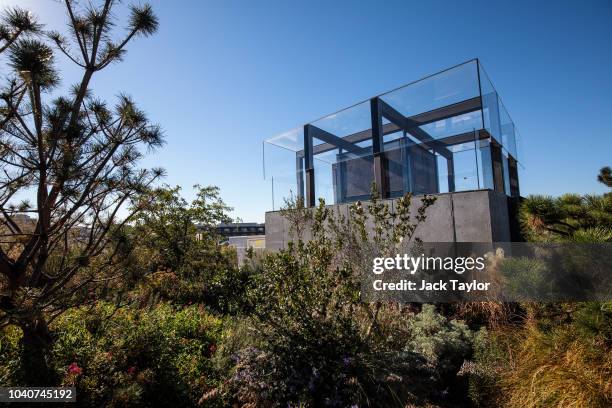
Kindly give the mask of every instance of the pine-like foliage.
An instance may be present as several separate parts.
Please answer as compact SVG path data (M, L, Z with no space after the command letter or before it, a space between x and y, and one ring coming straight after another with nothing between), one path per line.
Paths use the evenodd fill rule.
M612 194L582 196L575 194L566 194L560 197L555 198L548 196L535 195L529 197L522 203L520 213L520 221L522 229L528 240L533 242L560 241L583 242L612 242Z
M124 30L119 29L115 11L116 1L80 2L66 0L67 33L47 32L31 13L18 8L6 10L0 20L0 48L7 66L2 71L6 79L0 90L0 324L16 324L24 332L24 372L30 376L28 383L48 384L46 357L52 338L48 330L48 323L71 306L91 302L120 274L115 267L131 251L126 226L143 207L149 187L163 174L163 169L140 169L139 160L146 152L163 145L163 132L130 97L121 94L113 105L96 98L89 89L95 74L121 59L129 42L139 36L149 36L157 30L158 21L150 6L131 6ZM55 63L56 55L62 55L70 60L82 74L74 87L59 90L61 75ZM31 201L19 201L30 196Z

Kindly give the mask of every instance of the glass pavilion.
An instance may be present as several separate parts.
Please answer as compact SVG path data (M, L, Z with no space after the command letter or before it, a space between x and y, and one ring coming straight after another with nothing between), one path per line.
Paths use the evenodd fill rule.
M383 198L396 198L410 191L414 194L434 194L473 190L492 189L513 197L519 196L517 143L518 133L512 120L479 61L474 59L385 93L264 141L264 177L271 182L273 203L282 204L283 199L291 196L302 197L307 206L314 206L318 198L324 198L327 204L339 204L368 199L373 182Z

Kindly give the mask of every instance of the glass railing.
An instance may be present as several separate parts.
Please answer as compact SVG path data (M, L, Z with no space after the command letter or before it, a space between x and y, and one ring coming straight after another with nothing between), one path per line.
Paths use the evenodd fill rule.
M516 139L516 128L514 123L483 67L479 63L479 69L482 98L482 111L484 127L493 138L499 143L517 160L519 160Z
M303 166L301 159L293 150L270 143L264 143L264 166L263 170L265 179L268 183L270 189L264 193L271 197L271 206L272 210L277 210L285 206L285 200L292 198L303 197L305 185L304 179Z
M476 60L472 60L465 63L403 86L394 90L381 95L380 98L406 117L410 117L462 102L479 96L478 79L478 65Z

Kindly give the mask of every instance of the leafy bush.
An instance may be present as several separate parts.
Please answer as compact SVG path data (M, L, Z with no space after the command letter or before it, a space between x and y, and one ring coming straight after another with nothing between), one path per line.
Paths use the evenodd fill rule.
M144 277L136 289L130 293L131 298L145 305L151 305L160 300L182 305L200 303L218 312L234 314L242 310L250 273L245 269L239 269L236 264L235 259L229 251L224 251L215 260L210 257L207 265L193 266L193 269L183 269L178 271L162 270L151 273Z
M13 325L8 325L1 329L0 330L0 361L2 362L0 365L0 384L8 386L21 384L18 382L20 363L20 340L22 335L20 329Z
M226 205L220 197L218 188L210 186L204 187L196 185L196 198L190 203L180 196L180 187L170 188L160 188L152 192L151 198L135 223L134 230L143 237L139 250L150 255L145 262L150 273L144 278L133 296L147 304L151 304L159 300L182 304L203 303L217 311L234 313L240 310L248 278L248 274L238 268L235 250L220 244L221 238L216 232L217 223L230 221L227 212L232 209Z
M442 315L435 312L435 306L424 304L421 312L408 321L409 338L405 349L423 355L442 377L449 380L457 374L465 358L470 357L472 346L473 334L463 322L448 319Z
M217 379L211 358L215 354L223 322L204 311L201 307L193 306L178 310L167 304L160 304L149 310L138 310L127 308L118 308L108 303L100 303L91 308L76 308L70 310L53 322L52 332L55 339L51 358L53 367L62 384L76 386L79 406L195 406L202 393L216 385ZM11 350L16 345L14 332L4 330L3 345L8 336L11 340ZM6 356L8 350L2 348L2 357Z
M319 346L320 352L313 355L306 354L315 350L310 348L296 349L293 358L288 358L288 350L267 351L254 348L244 349L237 357L237 365L233 376L228 383L229 390L235 399L245 406L295 406L324 407L371 406L376 407L399 406L413 406L405 404L425 404L437 393L438 385L434 379L435 374L425 363L424 359L414 353L370 348L364 348L349 355L340 355L335 345L322 342Z
M365 207L358 202L350 208L351 222L325 207L323 201L313 213L298 206L289 218L290 222L307 222L312 238L306 243L299 238L303 225L293 225L291 229L298 239L286 249L265 257L258 273L252 275L248 298L259 341L257 345L243 348L234 354L235 366L231 377L212 395L223 394L231 402L247 406L403 406L414 404L421 406L444 397L445 380L455 374L470 351L470 333L465 325L445 318L427 307L412 325L406 323L413 315L380 302L363 303L360 296L362 263L374 251L385 253L395 250L405 239L410 240L418 223L425 219L425 210L434 201L426 197L416 216L417 225L410 222L410 197L405 197L397 206L399 213L392 213L387 204L375 199ZM374 233L371 237L363 231L371 220Z

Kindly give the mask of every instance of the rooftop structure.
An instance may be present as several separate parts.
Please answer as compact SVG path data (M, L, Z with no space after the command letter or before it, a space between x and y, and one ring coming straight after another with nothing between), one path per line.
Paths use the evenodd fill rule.
M377 96L269 139L264 142L264 177L271 182L273 207L281 206L284 199L291 196L303 198L306 206L314 206L318 198L324 198L327 204L341 204L368 199L374 182L382 198L397 198L408 192L415 194L432 194L479 190L492 190L513 197L519 197L517 138L518 133L512 120L478 59L474 59Z

